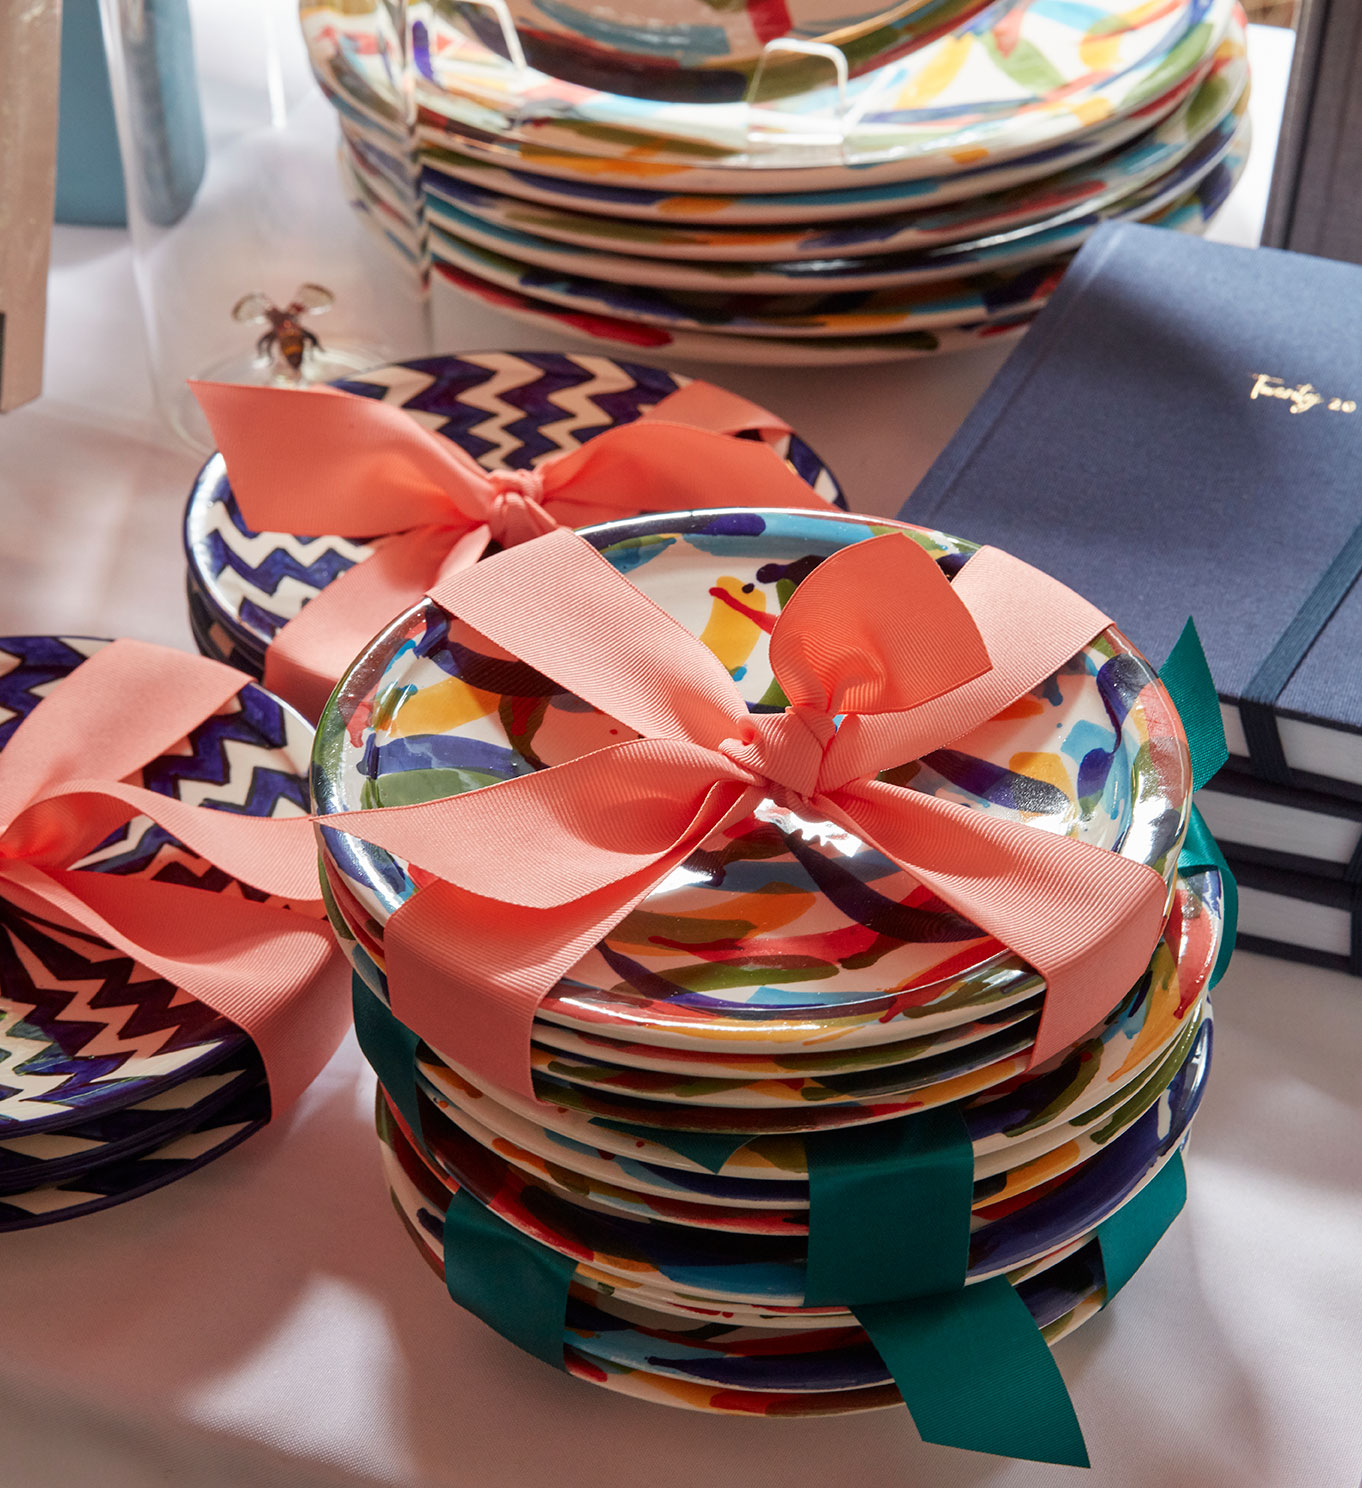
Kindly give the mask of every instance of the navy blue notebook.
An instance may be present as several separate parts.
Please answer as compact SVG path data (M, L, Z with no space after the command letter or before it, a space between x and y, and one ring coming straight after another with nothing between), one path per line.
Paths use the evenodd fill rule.
M1357 884L1282 871L1227 855L1227 861L1237 880L1239 893L1238 949L1362 976L1362 899Z
M1164 661L1189 613L1195 616L1221 699L1234 765L1258 779L1362 800L1362 586L1353 582L1362 566L1362 267L1270 250L1227 247L1161 229L1122 224L1104 226L1080 252L1051 300L900 514L905 520L1002 547L1061 578L1101 607L1157 663Z
M1231 769L1224 769L1197 793L1197 802L1208 826L1228 858L1307 877L1362 883L1362 803L1307 790L1279 787Z

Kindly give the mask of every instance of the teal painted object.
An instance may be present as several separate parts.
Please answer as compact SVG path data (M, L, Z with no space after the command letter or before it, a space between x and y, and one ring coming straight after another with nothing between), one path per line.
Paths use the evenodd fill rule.
M77 225L126 226L126 201L107 63L101 31L98 0L64 0L61 39L61 77L55 218L58 223Z
M151 223L167 228L180 220L193 202L206 167L206 149L187 0L141 0L135 11L119 21L137 207ZM67 0L63 13L56 220L64 224L127 225L127 188L120 158L109 70L101 28L99 0Z
M140 0L134 17L122 21L122 38L135 182L135 204L149 221L164 228L175 225L191 207L206 168L206 142L198 90L188 0Z

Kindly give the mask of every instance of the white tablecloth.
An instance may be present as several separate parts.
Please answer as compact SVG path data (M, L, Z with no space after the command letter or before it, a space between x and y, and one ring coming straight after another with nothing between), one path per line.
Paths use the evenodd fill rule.
M902 1411L839 1420L782 1422L697 1416L631 1402L554 1374L454 1308L404 1235L387 1203L371 1121L372 1079L349 1042L292 1116L180 1185L102 1215L0 1239L0 1486L139 1488L302 1488L381 1484L412 1488L790 1488L1039 1488L1086 1481L1079 1470L1017 1464L920 1444ZM1362 984L1243 955L1218 991L1214 1074L1189 1157L1189 1206L1116 1306L1058 1349L1093 1455L1088 1482L1103 1488L1357 1488L1362 1465L1362 1097L1355 1071L1362 1048ZM136 635L186 645L177 517L196 461L165 441L152 419L122 234L64 229L55 235L48 397L0 423L0 630ZM995 350L952 360L829 372L716 370L713 375L786 414L839 472L856 507L894 512L1002 360ZM1290 49L1288 33L1254 32L1256 143L1251 170L1217 225L1216 236L1252 243L1258 233ZM442 346L543 346L547 338L451 296L438 304Z

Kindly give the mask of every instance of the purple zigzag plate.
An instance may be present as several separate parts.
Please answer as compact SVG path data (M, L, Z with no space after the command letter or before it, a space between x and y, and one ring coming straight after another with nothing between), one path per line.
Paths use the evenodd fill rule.
M427 428L454 443L485 468L529 469L554 454L576 448L612 427L634 422L692 379L658 369L583 353L492 351L430 357L376 369L337 384L342 390L405 408ZM246 525L229 485L222 456L215 454L201 470L189 497L184 527L191 620L196 641L204 653L260 676L265 650L277 631L320 591L373 551L372 545L337 537L255 532ZM792 433L775 439L773 446L797 475L830 501L844 504L836 480L815 453Z
M0 1233L39 1226L103 1210L172 1183L219 1157L262 1128L270 1117L270 1097L263 1079L234 1099L229 1105L203 1118L196 1126L146 1153L100 1164L82 1176L62 1183L0 1198Z
M122 1109L105 1112L59 1131L0 1133L0 1197L71 1182L111 1162L139 1158L194 1129L261 1083L265 1076L260 1056L252 1044L234 1048L210 1069Z

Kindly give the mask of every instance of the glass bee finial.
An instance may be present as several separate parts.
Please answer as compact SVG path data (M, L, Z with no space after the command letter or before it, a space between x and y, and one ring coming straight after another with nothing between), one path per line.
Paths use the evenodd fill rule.
M334 293L320 284L304 283L298 287L292 300L281 310L267 294L254 291L238 300L231 313L234 320L244 324L264 324L267 328L256 343L258 364L270 368L274 380L297 383L306 382L305 363L310 354L322 351L323 347L315 334L302 323L303 314L321 314L334 303Z

